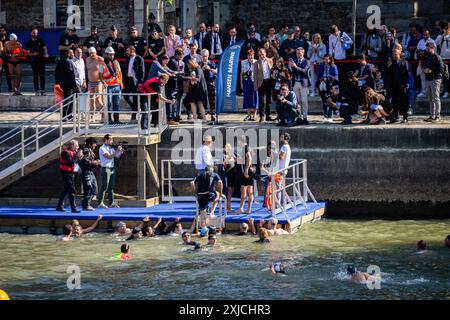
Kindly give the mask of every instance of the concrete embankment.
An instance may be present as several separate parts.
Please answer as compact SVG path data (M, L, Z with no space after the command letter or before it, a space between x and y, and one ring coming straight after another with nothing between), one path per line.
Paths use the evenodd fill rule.
M367 217L392 218L450 218L450 125L446 124L432 126L419 124L408 125L370 126L361 125L346 127L335 125L316 125L286 129L291 135L292 158L308 159L308 183L317 200L327 201L327 217L341 216L358 218ZM0 197L55 198L62 189L55 156L55 161L32 174L23 178L6 189L0 192ZM132 145L126 155L117 162L118 171L116 193L130 195L136 194L137 171L135 165L136 150ZM171 159L173 150L179 143L175 129L170 128L163 135L159 150L159 160ZM273 126L244 125L240 122L216 128L226 137L228 130L241 129L245 130L278 129ZM173 166L173 176L186 176L186 166ZM191 143L190 147L183 147L183 151L193 158L195 149ZM175 184L175 192L181 194L187 192L186 186ZM183 124L184 132L194 137L193 128ZM259 138L258 145L265 146L268 141Z

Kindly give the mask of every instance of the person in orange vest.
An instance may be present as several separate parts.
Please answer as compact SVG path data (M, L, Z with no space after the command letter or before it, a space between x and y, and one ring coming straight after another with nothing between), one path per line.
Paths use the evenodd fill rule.
M104 62L100 67L100 71L101 78L103 82L107 87L108 99L108 109L110 112L112 108L114 121L112 121L111 117L111 113L109 113L109 122L111 123L120 124L119 118L120 98L120 94L123 88L122 72L121 71L120 64L115 58L115 50L111 47L106 47L105 52L106 56Z
M83 158L83 154L82 150L80 150L78 142L76 140L72 140L68 143L68 147L61 152L59 163L59 167L63 180L64 185L64 189L59 199L56 209L56 211L64 212L64 201L67 195L71 204L72 213L79 213L80 211L76 209L75 200L75 175L79 170L78 161Z
M163 95L161 90L167 83L169 79L169 75L165 74L162 74L158 77L151 78L142 84L138 88L138 92L146 94L149 93L157 93L150 96L150 99L146 96L141 96L141 110L145 112L148 110L148 100L150 100L150 109L151 111L159 109L159 101L161 100L172 105L176 103L175 99L170 100ZM157 127L159 116L159 111L151 112L151 123L153 127ZM141 130L147 130L148 128L147 114L143 112L141 120Z

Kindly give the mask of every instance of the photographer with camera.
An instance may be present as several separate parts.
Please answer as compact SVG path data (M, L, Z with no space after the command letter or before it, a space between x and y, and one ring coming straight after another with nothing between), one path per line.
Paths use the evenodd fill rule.
M72 140L68 143L68 147L61 152L59 163L60 163L59 168L60 169L64 184L64 189L59 199L56 209L56 211L64 212L64 201L67 195L70 202L72 213L79 213L80 211L76 209L75 200L75 174L79 171L79 167L78 163L83 157L83 152L79 149L79 145L76 140Z
M280 90L280 93L277 98L276 105L276 109L278 116L279 122L276 126L285 126L290 127L295 125L298 119L297 100L296 94L292 91L289 91L288 85L283 85Z
M83 210L88 211L92 211L95 209L90 205L91 199L97 194L98 190L98 186L96 177L95 172L96 168L100 165L100 160L95 159L95 155L94 151L97 145L95 138L87 138L85 142L85 147L83 150L83 157L80 161L80 165L82 173L82 177L83 189L84 195L82 203Z
M108 192L109 207L114 208L120 208L114 201L114 194L113 190L115 185L116 174L115 167L115 158L120 158L124 151L123 147L120 143L117 147L113 145L114 141L112 136L108 134L104 136L104 144L100 147L99 152L101 168L101 173L102 183L100 191L98 197L98 208L109 208L104 202L105 192Z

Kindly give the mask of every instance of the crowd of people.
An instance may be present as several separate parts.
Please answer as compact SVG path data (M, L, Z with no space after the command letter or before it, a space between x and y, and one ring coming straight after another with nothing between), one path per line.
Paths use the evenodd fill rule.
M252 22L245 28L231 26L223 33L218 23L210 26L200 22L197 32L190 28L181 31L171 24L165 35L151 13L148 21L147 38L140 36L136 27L130 27L128 39L120 38L117 26L112 26L108 38L101 40L96 27L91 27L91 35L83 41L76 35L76 29L71 29L61 36L59 44L60 57L55 70L55 84L65 98L76 92L88 92L92 95L89 102L92 118L103 106L101 92L109 92L107 107L112 112L109 121L119 123L120 93L158 93L148 106L144 98L140 105L143 112L152 111L153 126L157 122L159 101L165 102L167 118L170 125L179 124L183 109L189 119L206 119L215 120L217 64L226 48L243 40L239 70L238 94L243 95L243 108L247 113L243 121L255 121L258 114L260 122L277 120L281 126L308 125L308 97L319 95L323 104L323 123L332 123L335 115L344 118L343 124L351 124L353 114L361 114L364 123L374 124L388 122L408 122L416 97L428 97L430 105L430 117L424 121L435 122L440 120L441 98L449 99L450 83L446 61L450 60L450 22L437 21L433 31L411 22L409 30L400 37L394 27L383 26L379 29L368 29L361 41L358 56L351 58L358 63L357 69L348 59L357 41L334 25L330 27L328 35L313 34L299 26L271 26L261 35ZM0 26L0 49L10 91L20 95L20 64L25 53L30 57L36 94L45 94L45 62L48 55L46 44L34 28L24 49L14 33L7 36L5 28ZM124 96L133 113L137 111L139 103L136 97ZM65 108L65 115L71 115L71 104ZM274 105L277 117L270 116ZM141 127L146 128L145 121L141 121ZM135 121L136 113L130 118Z

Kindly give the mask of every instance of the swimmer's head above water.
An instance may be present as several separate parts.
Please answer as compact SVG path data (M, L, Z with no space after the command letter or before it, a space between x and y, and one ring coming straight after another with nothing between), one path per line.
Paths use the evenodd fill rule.
M347 273L351 275L355 274L357 272L357 268L353 265L348 265L347 268Z
M271 268L272 272L276 274L277 273L281 273L285 274L286 273L286 269L284 264L280 262L275 262L277 263L273 263Z
M426 250L427 245L425 241L423 240L419 240L421 241L418 241L417 245L417 249L418 251L422 251Z

